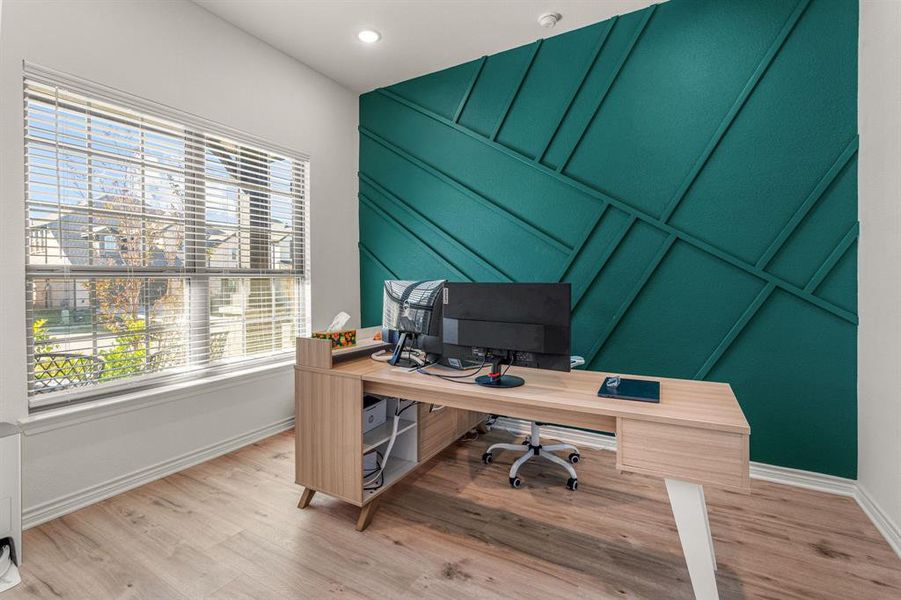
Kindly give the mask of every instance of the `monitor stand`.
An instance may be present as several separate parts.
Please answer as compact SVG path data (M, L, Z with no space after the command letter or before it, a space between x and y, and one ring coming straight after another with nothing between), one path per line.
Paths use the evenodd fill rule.
M489 374L476 377L475 380L476 384L487 387L504 388L512 388L522 386L525 382L523 378L511 375L502 375L500 367L507 359L494 358L492 361L492 366Z
M391 358L387 362L393 366L405 368L411 368L420 366L418 363L408 358L403 358L402 355L407 344L408 340L413 341L407 332L402 332L394 348Z

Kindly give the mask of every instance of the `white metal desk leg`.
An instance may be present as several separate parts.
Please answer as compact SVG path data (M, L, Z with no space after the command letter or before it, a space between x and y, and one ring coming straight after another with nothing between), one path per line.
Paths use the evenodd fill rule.
M665 482L692 584L695 596L699 600L718 600L718 594L715 577L716 563L712 538L710 530L704 493L702 485L667 478Z

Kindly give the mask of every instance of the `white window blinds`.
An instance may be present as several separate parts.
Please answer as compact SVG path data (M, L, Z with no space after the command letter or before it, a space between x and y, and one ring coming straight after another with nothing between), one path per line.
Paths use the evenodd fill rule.
M227 134L205 121L139 100L76 85L28 72L25 81L25 152L26 156L28 389L33 409L146 385L156 385L221 365L268 358L292 350L295 336L307 334L307 199L309 162L306 157Z

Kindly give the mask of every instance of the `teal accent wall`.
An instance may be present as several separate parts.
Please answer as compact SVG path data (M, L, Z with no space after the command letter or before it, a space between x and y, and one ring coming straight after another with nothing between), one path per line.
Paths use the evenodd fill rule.
M388 278L490 281L568 281L573 287L573 352L585 356L591 369L730 382L751 424L751 460L848 477L856 476L857 182L857 1L836 0L673 0L656 6L362 95L360 99L360 241L362 320L364 327L381 322L382 281Z

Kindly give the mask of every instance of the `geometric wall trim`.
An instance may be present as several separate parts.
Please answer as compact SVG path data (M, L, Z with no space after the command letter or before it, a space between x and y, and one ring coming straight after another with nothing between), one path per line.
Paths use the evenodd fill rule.
M569 281L573 286L573 352L584 355L589 369L731 382L752 426L751 449L753 460L847 477L856 476L856 324L857 158L856 105L857 9L856 2L760 0L672 1L365 94L360 99L360 242L362 319L365 327L381 321L381 281L392 278L474 281Z

